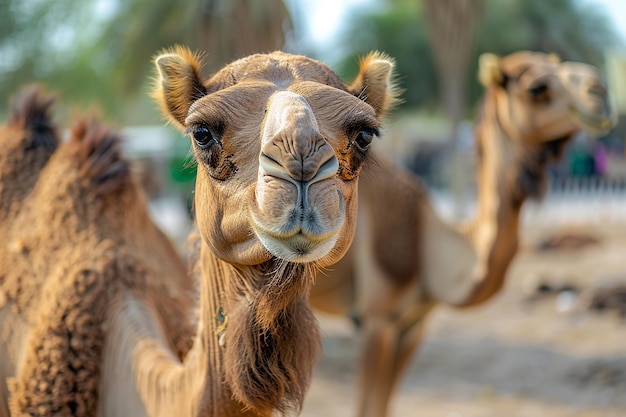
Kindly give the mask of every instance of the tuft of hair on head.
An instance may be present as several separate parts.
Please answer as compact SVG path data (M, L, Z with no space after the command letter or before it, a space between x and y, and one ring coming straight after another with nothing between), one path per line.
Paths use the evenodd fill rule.
M554 64L558 64L562 61L561 60L560 56L556 53L552 52L547 55L547 59L550 63Z
M80 177L88 180L91 188L96 196L103 196L122 189L132 182L129 162L123 157L121 147L121 137L118 131L106 126L95 116L90 116L79 119L71 130L71 138L69 144L74 150L74 162L79 172Z
M192 103L206 94L206 89L202 82L201 72L202 68L203 54L192 51L186 47L179 45L161 51L155 56L154 61L157 70L157 74L154 78L151 97L157 102L163 114L180 128L182 128L189 108Z
M32 84L21 89L13 98L11 104L11 109L7 121L7 125L13 128L24 130L28 132L34 147L42 146L55 150L59 143L57 128L52 122L51 109L56 100L55 94L45 93L40 85Z
M388 55L378 51L373 51L360 59L359 64L359 74L348 88L352 93L372 106L376 113L377 117L382 118L392 109L402 101L400 97L403 91L398 87L394 71L395 65L395 60Z

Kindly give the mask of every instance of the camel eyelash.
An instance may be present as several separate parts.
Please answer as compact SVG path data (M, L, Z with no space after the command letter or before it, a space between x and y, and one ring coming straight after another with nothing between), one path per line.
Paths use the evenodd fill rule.
M374 138L380 137L380 132L377 128L369 126L360 126L349 130L349 138L348 149L354 148L361 153L365 154L370 147L373 142Z
M196 122L190 122L184 132L186 136L194 132L194 130L201 128L205 128L211 131L212 134L216 137L222 137L225 129L224 123L222 121L209 123L201 121Z
M210 124L204 123L190 123L185 132L185 134L190 136L194 141L197 147L202 150L207 150L214 145L217 145L221 147L224 130L223 124L219 123Z

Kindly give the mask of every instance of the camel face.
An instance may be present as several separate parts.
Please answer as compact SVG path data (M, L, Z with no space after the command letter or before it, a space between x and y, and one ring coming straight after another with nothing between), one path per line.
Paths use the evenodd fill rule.
M586 64L571 62L561 62L553 55L529 52L520 52L501 58L488 54L481 55L479 76L483 84L497 94L498 116L509 137L521 140L523 144L536 144L570 137L581 129L590 131L595 134L608 130L614 123L616 115L610 104L606 85L594 67Z
M559 77L572 99L570 109L574 114L582 129L588 130L595 135L599 135L605 132L614 126L617 120L617 115L615 107L611 105L606 84L603 82L596 68L588 64L573 62L564 62L561 67L559 73Z
M195 205L198 225L204 240L221 259L238 264L259 264L274 258L296 263L332 264L346 251L354 235L357 179L373 138L378 135L379 119L388 101L392 100L390 77L392 63L381 58L364 61L359 78L349 88L324 65L308 58L277 52L265 55L254 55L230 64L207 81L200 80L198 59L187 51L180 50L156 58L161 82L156 96L171 119L189 134L198 166Z
M347 213L352 211L354 176L345 176L348 171L358 171L368 144L359 149L356 140L369 141L377 134L379 124L371 107L350 94L330 87L294 84L293 91L278 91L271 96L262 130L255 194L248 202L252 227L259 241L276 257L295 262L315 261L327 255L336 244L341 234L352 233L345 230ZM334 102L337 117L321 117L317 117L325 107ZM340 177L340 163L335 150L344 155ZM327 94L319 94L318 89L322 90Z

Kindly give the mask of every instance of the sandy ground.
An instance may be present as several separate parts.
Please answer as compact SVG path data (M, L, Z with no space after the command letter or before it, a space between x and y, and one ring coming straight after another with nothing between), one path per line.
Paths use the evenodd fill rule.
M626 283L626 222L604 222L596 215L593 222L572 221L568 224L552 222L547 215L540 218L548 221L525 221L523 226L522 249L511 267L506 287L499 295L483 306L461 311L439 306L429 318L426 340L419 355L414 360L392 405L392 416L449 417L626 417L626 323L613 314L597 314L575 307L581 298L571 298L572 293L539 297L533 296L535 287L542 282L557 285L567 284L583 289L619 282ZM346 320L320 315L324 339L324 353L317 365L314 380L301 416L355 416L355 400L356 360L359 353L358 335ZM534 249L538 242L548 236L565 232L592 234L601 238L600 244L577 249L540 252Z

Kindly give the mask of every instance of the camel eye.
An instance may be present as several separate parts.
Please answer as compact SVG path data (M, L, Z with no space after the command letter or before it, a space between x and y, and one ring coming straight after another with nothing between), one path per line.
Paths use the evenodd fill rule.
M363 151L367 150L370 146L374 136L378 134L376 131L369 129L364 129L359 131L354 140L354 143Z
M215 141L213 136L210 130L205 126L198 126L191 129L191 134L197 146L201 149L208 149Z
M536 102L545 102L549 101L549 88L547 84L543 83L539 83L531 87L527 90L532 100Z

